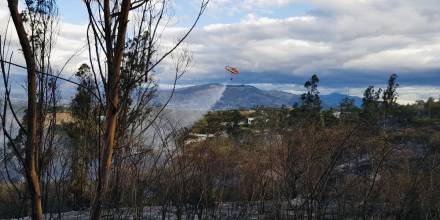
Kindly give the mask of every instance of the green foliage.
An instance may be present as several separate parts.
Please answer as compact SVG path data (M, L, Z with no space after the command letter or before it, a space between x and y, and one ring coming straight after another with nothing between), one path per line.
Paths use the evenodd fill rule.
M71 154L72 161L71 165L70 188L74 202L74 205L83 205L88 204L89 200L85 191L88 185L88 175L90 163L94 158L94 152L98 142L99 106L98 102L92 93L96 92L96 87L92 76L91 69L87 64L82 64L75 74L79 82L80 86L77 87L77 92L70 105L70 110L75 122L64 125L64 130L71 140L71 144L69 149Z
M194 132L197 133L214 134L218 135L224 132L230 135L235 135L239 133L240 129L240 125L245 118L240 114L240 111L236 110L232 110L230 111L226 111L208 112L205 117L196 123L193 127Z
M321 109L321 101L319 95L318 85L320 81L317 75L315 74L309 79L311 80L306 81L304 85L307 91L303 94L301 96L302 103L302 107L307 111L313 113L319 112Z
M317 75L315 73L309 80L305 82L304 86L307 92L301 95L301 106L299 107L299 111L294 114L296 119L306 123L312 122L318 124L322 124L322 120L320 112L321 110L321 101L319 95L320 93L318 89L318 85L320 81Z
M37 13L45 15L51 14L54 10L57 10L56 3L56 1L52 0L25 0L26 5L29 12L33 13Z
M376 124L379 119L380 113L379 114L381 104L380 102L380 98L382 91L382 89L375 90L374 86L369 86L364 92L364 96L362 100L363 101L362 106L361 118L366 122L370 124Z
M152 66L151 56L156 52L152 49L153 45L150 41L151 37L149 32L145 31L140 35L128 40L126 43L124 52L123 57L124 58L121 73L123 79L122 82L123 83L122 88L130 85L135 87L140 85L144 81L139 77L145 76L145 82L148 82L149 78L148 77L149 68Z
M54 31L55 25L55 21L58 13L58 9L55 0L25 0L26 9L21 12L21 16L28 29L29 37L28 35L36 59L44 60L50 54L51 50L51 46L53 39L51 32ZM45 64L44 62L40 65L44 66Z
M337 117L338 116L335 116L337 112L336 113L333 109L329 109L321 112L321 116L322 126L325 127L329 128L338 125L339 121Z
M388 81L388 85L386 89L383 93L383 101L385 109L389 109L396 105L397 98L398 96L397 89L399 86L400 85L396 82L397 80L397 76L396 74L392 74L389 79Z
M221 123L223 122L222 118L220 114L216 112L208 112L205 117L194 125L193 128L196 133L215 134L217 134L224 130L224 126Z
M277 130L280 130L288 128L290 121L291 114L287 108L281 107L283 108L258 108L253 116L254 117L254 121L252 127L253 128L262 129L273 128Z
M77 92L71 103L70 109L71 109L73 117L82 122L94 122L94 111L96 111L96 100L92 94L96 89L92 76L90 67L86 64L82 64L78 70L75 74L79 81L81 86L77 86Z
M341 102L339 107L340 111L340 120L345 123L349 122L350 123L356 122L358 119L360 109L355 105L355 100L348 97L345 97Z

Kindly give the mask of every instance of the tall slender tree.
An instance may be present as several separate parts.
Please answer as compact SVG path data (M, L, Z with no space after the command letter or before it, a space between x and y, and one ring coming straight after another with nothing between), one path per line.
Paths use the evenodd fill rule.
M318 89L318 85L320 81L320 80L316 74L314 74L309 80L305 82L304 86L306 90L306 92L305 93L301 95L302 107L301 107L307 117L307 118L312 119L310 118L319 119L320 117L321 105L321 101L319 95L320 93Z
M167 26L164 21L168 0L106 0L100 1L86 0L84 1L89 17L89 23L88 40L90 63L96 84L102 84L103 90L98 86L98 93L105 112L103 143L99 145L100 161L98 179L91 210L91 219L100 219L102 206L108 189L109 180L113 162L114 150L117 143L119 120L124 103L121 103L121 89L123 74L128 73L130 78L125 81L133 85L124 84L124 89L143 82L148 82L149 75L155 67L174 52L182 43L194 28L206 8L208 0L202 0L199 12L192 26L177 41L170 49L166 49L163 54L159 54L158 42L161 36L161 26ZM127 30L129 26L129 16L132 11L137 11L132 19L139 22L132 22L134 30L132 38L133 42L128 41ZM124 59L124 52L128 52L130 59Z
M376 124L379 119L380 101L380 97L382 93L382 89L375 90L374 86L369 86L364 92L364 96L362 100L362 109L361 116L367 124Z
M398 96L397 88L399 87L399 83L398 85L397 80L398 76L396 74L392 74L389 78L387 88L384 90L383 95L383 99L384 107L387 111L391 110L391 108L395 107Z
M46 75L52 71L50 65L50 57L54 41L53 36L56 20L55 16L57 12L56 4L54 0L25 1L26 10L19 11L19 4L18 0L8 0L8 8L19 40L22 53L26 64L27 78L27 96L28 94L26 117L26 126L20 126L20 128L26 131L21 133L26 135L26 142L24 148L24 158L20 159L22 163L25 177L30 195L32 208L32 219L43 219L42 192L42 184L41 179L43 175L40 171L46 166L47 162L44 154L49 149L46 149L48 143L45 134L47 130L44 126L46 118L47 108L49 103L55 103L55 97L54 93L56 86L56 80ZM19 146L13 146L16 151L16 156L20 158ZM2 68L4 79L6 74L4 68ZM2 59L3 65L5 61L2 54ZM7 84L6 78L4 83ZM13 144L13 140L9 140Z

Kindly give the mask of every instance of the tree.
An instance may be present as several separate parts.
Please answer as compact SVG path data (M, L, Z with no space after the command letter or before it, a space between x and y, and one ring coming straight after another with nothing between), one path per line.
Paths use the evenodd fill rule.
M396 74L392 74L388 80L388 84L386 90L384 90L383 95L383 111L384 117L383 119L384 127L387 125L393 115L395 114L397 97L398 97L397 89L399 85L396 81L397 81L397 76Z
M71 103L70 108L74 117L79 120L85 122L93 122L95 119L93 113L98 103L96 98L92 95L96 93L96 89L91 73L90 67L86 64L82 64L79 68L75 75L78 79L80 85L77 86L77 92Z
M102 148L100 145L100 164L97 189L93 201L91 211L91 219L100 219L101 211L101 206L108 187L108 181L112 164L113 152L115 145L118 114L120 110L119 101L120 80L121 74L121 67L128 23L128 18L132 5L131 0L124 0L120 2L115 2L112 7L110 0L104 0L102 6L100 2L99 10L102 15L103 22L101 24L95 23L99 19L95 19L95 15L92 11L92 7L93 1L87 0L85 3L89 13L90 21L89 26L92 28L95 40L100 42L96 42L96 47L100 43L102 44L102 49L105 55L105 64L107 71L106 77L102 76L105 89L105 99L106 97L105 108L106 113L105 120L105 127L104 142ZM99 57L99 50L96 52ZM94 48L90 44L89 47Z
M380 96L382 92L382 89L375 90L374 86L370 86L364 91L364 95L362 101L362 109L361 116L367 124L376 124L379 119L380 101L379 103Z
M44 128L46 117L47 108L55 103L56 80L47 75L51 73L50 60L51 49L53 45L53 32L55 27L57 8L54 0L25 1L26 10L19 12L18 5L18 0L8 0L8 7L20 44L24 59L26 64L27 78L27 96L28 94L26 117L26 126L21 125L20 121L14 116L16 122L20 125L20 129L26 130L26 140L24 148L24 158L20 154L19 146L15 146L11 137L7 135L9 140L12 144L18 158L23 167L32 205L32 219L43 219L43 214L41 186L42 169L47 165L47 159L44 154L51 151L51 143L47 146L46 137L53 138L53 134L49 134L44 132L48 128ZM2 71L6 89L8 86L8 80L9 75L5 68L5 54L2 54ZM14 112L12 105L9 100L10 111ZM5 115L3 114L2 118L4 126ZM6 92L6 96L9 96L9 92ZM3 126L4 134L6 132Z
M340 119L344 122L355 122L358 112L359 108L355 105L355 100L351 98L347 97L341 101L339 108L340 108Z
M159 54L160 33L167 24L162 20L166 17L164 13L169 2L165 0L161 1L148 1L128 0L114 1L106 0L102 1L84 0L89 18L88 42L90 63L96 84L102 83L103 91L98 91L101 104L105 112L103 144L99 146L100 158L98 181L91 211L91 219L100 219L104 196L107 192L115 147L117 143L117 131L120 126L119 120L124 100L121 101L121 89L123 74L135 72L140 74L129 74L129 85L123 85L129 88L142 82L148 82L150 74L158 64L171 55L182 43L194 28L206 8L208 1L202 0L199 12L193 24L175 44L163 54ZM139 21L133 24L133 37L131 41L127 41L128 15L135 10ZM176 65L176 82L180 77L181 65ZM128 52L126 58L130 58L124 60L124 52ZM101 60L104 53L105 60ZM151 123L145 127L150 127ZM158 118L154 117L152 121Z
M314 118L318 120L320 118L321 102L319 95L318 85L320 81L317 75L315 73L309 80L305 82L304 86L307 90L306 93L302 94L301 97L302 104L301 108L306 116L308 117L306 118Z
M24 26L24 22L21 15L18 10L18 1L14 0L9 0L8 3L9 10L17 32L28 69L27 73L28 87L28 105L27 109L28 114L27 125L27 138L25 160L26 179L27 179L29 189L32 199L32 215L33 219L42 220L43 214L41 200L41 193L40 184L37 171L36 162L36 145L35 143L37 127L36 106L37 108L36 97L36 65L29 39Z
M388 85L386 89L383 93L383 98L384 108L387 110L389 110L396 105L397 98L398 96L397 89L399 86L400 85L396 82L398 77L396 74L392 74L389 78L388 81Z
M75 74L79 82L75 96L71 102L70 109L74 122L64 125L67 134L72 140L72 144L70 147L71 163L70 190L73 194L74 208L77 209L81 206L89 205L87 203L89 199L85 194L85 188L88 184L88 174L91 161L98 158L97 157L93 147L98 143L99 129L97 126L99 118L99 105L98 101L94 95L96 93L96 89L91 72L91 68L86 64L82 64Z

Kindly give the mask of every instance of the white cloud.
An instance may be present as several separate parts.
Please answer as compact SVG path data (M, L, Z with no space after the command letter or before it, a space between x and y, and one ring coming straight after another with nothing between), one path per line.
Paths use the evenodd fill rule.
M197 64L193 70L193 74L209 76L214 72L220 71L223 65L236 65L247 71L253 72L276 71L284 74L303 75L323 71L338 69L349 71L358 70L385 72L403 72L431 70L440 68L440 18L440 2L432 0L413 1L409 0L311 0L307 2L315 7L314 11L308 15L287 17L283 19L278 19L250 14L237 23L221 23L208 25L196 31L191 37L190 44L198 46L195 56ZM299 1L269 1L260 0L252 2L255 7L266 4L282 5ZM231 1L221 1L226 4Z
M313 73L326 73L342 81L359 77L360 72L366 72L364 84L371 84L366 80L381 76L385 73L419 74L440 69L440 2L435 0L274 0L211 0L208 13L218 12L235 14L239 13L244 15L241 21L233 23L216 23L197 28L188 39L188 46L192 49L194 56L194 66L184 79L189 80L207 81L226 77L223 70L224 65L238 66L242 71L254 74L252 78L264 77L268 79L267 72L273 73L273 78L307 76ZM54 55L55 63L61 65L68 57L85 44L85 26L62 23ZM259 13L263 11L270 11L276 14L276 9L297 3L310 4L314 10L301 16L293 15L282 18L272 18L270 13ZM437 94L435 87L440 81L440 76L438 82L405 82L412 84L422 83L431 86L421 92L408 86L401 89L401 100L412 100L418 97L428 97L427 93ZM162 45L167 46L186 29L172 27L165 32ZM73 71L79 63L87 61L87 54L83 54L74 60L68 70ZM8 13L0 2L0 25L4 27ZM161 67L162 70L170 70L171 61L167 60ZM336 73L331 70L340 70L344 73ZM163 80L168 80L166 75Z
M86 41L86 25L76 25L63 22L60 21L58 27L55 31L55 43L51 57L51 62L55 70L62 68L71 56L76 55L67 65L65 71L71 73L76 70L79 64L88 60L84 48ZM0 33L3 35L8 26L8 34L7 36L11 43L9 50L14 52L13 61L20 64L24 64L24 60L21 53L17 35L16 34L15 29L12 23L13 22L8 20L9 14L6 3L2 2L0 5ZM22 70L17 69L15 74L22 74Z
M273 9L285 6L292 3L302 2L301 1L295 0L212 0L208 8L208 13L211 15L226 15L230 16L239 14L256 12L271 13Z

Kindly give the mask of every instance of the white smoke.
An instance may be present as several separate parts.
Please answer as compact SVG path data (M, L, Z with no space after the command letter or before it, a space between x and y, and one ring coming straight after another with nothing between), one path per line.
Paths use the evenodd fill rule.
M222 98L223 94L226 89L226 85L222 84L213 84L202 90L196 91L190 96L181 97L175 96L170 104L167 109L167 113L168 117L181 127L189 127L202 118L207 112L211 111L218 101Z

